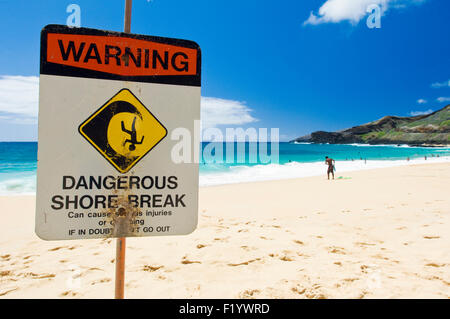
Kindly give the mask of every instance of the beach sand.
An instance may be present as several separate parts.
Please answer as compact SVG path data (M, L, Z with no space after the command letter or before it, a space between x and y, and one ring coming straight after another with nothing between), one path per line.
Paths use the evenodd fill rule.
M450 298L450 163L416 165L342 173L347 178L328 182L324 176L285 180L207 187L200 190L199 228L189 236L127 238L126 276L126 298ZM46 242L34 236L34 196L0 197L1 218L0 243L0 298L112 298L114 294L114 273L115 239Z

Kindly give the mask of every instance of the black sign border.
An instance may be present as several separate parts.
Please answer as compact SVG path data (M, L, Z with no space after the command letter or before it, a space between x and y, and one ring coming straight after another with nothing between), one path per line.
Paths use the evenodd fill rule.
M59 25L51 24L44 27L41 32L41 46L40 69L40 74L75 77L101 79L151 83L193 86L201 86L201 50L199 46L196 42L188 40L160 37L135 34L86 28L69 27L64 25ZM195 75L174 75L134 76L125 76L75 67L55 63L47 62L47 35L51 33L104 36L113 37L125 37L134 39L143 40L193 49L197 50L197 69Z

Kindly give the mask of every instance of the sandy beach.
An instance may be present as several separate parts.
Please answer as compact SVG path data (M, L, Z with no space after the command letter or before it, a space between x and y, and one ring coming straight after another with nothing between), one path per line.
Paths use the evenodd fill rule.
M404 166L342 173L343 179L328 181L325 176L206 187L200 190L199 224L196 231L187 236L127 239L126 298L450 298L450 200L449 195L450 163L436 163ZM2 221L0 235L0 298L112 298L114 294L114 269L115 239L64 241L45 242L34 235L34 196L2 196L0 200Z

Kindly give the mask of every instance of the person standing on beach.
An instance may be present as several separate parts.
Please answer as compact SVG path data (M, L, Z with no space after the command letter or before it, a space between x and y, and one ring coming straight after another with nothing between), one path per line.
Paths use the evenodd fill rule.
M330 172L332 175L334 181L334 166L335 160L326 156L325 159L325 164L329 165L328 166L327 172L328 180L330 179Z

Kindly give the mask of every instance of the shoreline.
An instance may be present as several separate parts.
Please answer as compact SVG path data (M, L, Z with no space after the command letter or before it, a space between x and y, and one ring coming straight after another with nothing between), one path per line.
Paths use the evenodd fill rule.
M285 180L317 176L326 176L326 169L325 165L322 161L310 162L294 162L281 164L269 164L248 166L242 165L231 166L228 171L212 172L206 172L200 173L199 184L200 188L232 184ZM343 160L336 161L336 168L335 177L337 178L344 173L376 169L403 166L429 164L450 162L450 156L430 157L426 160L423 158L413 158L408 161L403 159L369 160L365 163L364 159L341 161ZM35 196L36 192L9 192L0 191L0 196ZM20 179L12 179L8 181L14 181Z
M318 161L314 162L294 162L282 164L272 164L248 166L238 166L230 167L230 170L226 172L205 173L200 175L200 187L207 187L234 184L269 181L284 180L320 176L326 176L326 167L323 161ZM426 160L423 158L415 158L408 160L367 160L367 164L364 160L358 160L336 161L336 168L335 177L337 178L343 173L393 167L415 165L442 163L450 162L450 156L443 156L439 157L430 157ZM268 172L269 168L273 171Z

